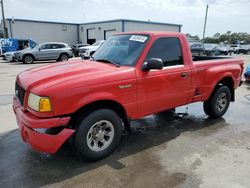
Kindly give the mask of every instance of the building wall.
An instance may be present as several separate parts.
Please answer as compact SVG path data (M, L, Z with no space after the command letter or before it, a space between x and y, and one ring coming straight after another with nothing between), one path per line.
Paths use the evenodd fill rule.
M14 21L14 23L13 24L10 20L7 24L8 29L9 37L23 39L31 39L38 43L49 42L64 42L69 44L70 45L78 43L78 25L76 24L53 23L40 22L26 21Z
M81 24L79 27L79 38L80 42L85 43L87 43L87 30L92 28L95 36L96 41L105 39L104 38L104 35L105 31L107 32L111 31L110 32L114 33L118 32L122 32L122 23L121 21L117 21L117 22L102 22L90 24Z
M148 22L144 23L134 22L125 21L124 24L124 30L125 32L136 31L169 31L180 32L180 26L171 25L159 24L152 23Z
M159 23L138 21L128 20L115 20L95 22L91 23L79 24L61 23L55 22L37 21L31 20L25 20L17 19L12 22L10 18L6 20L6 25L8 29L9 37L23 39L31 39L38 43L47 42L64 42L70 45L78 43L90 43L87 39L87 30L94 40L90 40L92 44L95 41L101 40L105 39L105 32L106 34L106 38L111 35L118 32L141 31L175 31L180 32L181 26L179 25Z

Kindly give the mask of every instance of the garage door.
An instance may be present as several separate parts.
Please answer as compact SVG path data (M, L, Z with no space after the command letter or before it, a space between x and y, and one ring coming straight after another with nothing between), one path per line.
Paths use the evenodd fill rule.
M104 38L105 40L111 36L112 35L116 33L117 33L116 29L112 29L114 30L105 30L104 33Z
M88 38L90 39L94 39L95 37L95 29L93 28L91 29L87 29L88 33Z
M92 29L87 29L87 43L90 44L94 44L92 43L96 42L95 32L95 28L90 28Z

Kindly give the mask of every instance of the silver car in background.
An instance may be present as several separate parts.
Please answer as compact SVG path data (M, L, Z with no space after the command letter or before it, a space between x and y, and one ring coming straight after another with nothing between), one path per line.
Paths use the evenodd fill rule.
M36 46L32 48L27 48L23 50L19 51L15 53L15 58L17 61L21 61L26 64L30 64L34 62L34 61L53 60L62 61L66 61L70 58L73 57L72 49L71 48L68 44L64 43L50 42L46 43L39 44Z

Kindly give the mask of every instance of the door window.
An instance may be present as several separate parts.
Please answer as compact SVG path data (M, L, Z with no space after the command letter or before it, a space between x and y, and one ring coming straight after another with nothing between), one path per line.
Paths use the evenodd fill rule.
M54 49L63 48L66 47L62 44L51 44L51 49Z
M151 58L158 58L162 59L163 63L164 63L164 67L169 66L179 65L183 65L183 59L180 42L178 38L172 37L168 37L164 38L160 38L155 41L148 53L146 59L146 61L150 59Z
M51 49L50 44L43 44L40 49L44 50L45 49L50 49L50 47Z

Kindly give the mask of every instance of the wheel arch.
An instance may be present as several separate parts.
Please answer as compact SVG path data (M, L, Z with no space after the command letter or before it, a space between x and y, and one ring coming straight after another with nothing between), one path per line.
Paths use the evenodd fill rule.
M61 58L62 55L68 55L66 56L70 57L68 53L66 52L62 52L60 53L58 58Z
M81 119L83 118L92 112L96 110L105 108L108 109L115 111L121 118L126 128L128 126L128 122L127 115L125 108L118 102L113 100L107 99L109 100L99 100L92 102L89 103L81 107L72 114L70 124L74 129L79 123L79 121L83 120ZM81 118L79 118L80 116Z
M36 60L36 58L34 54L30 53L27 53L22 56L22 61L25 57L25 56L29 55L33 57L34 60Z
M212 96L214 92L215 92L218 87L224 85L222 86L227 86L229 88L231 95L231 100L232 102L235 101L235 96L234 85L234 81L232 77L230 76L226 76L222 78L216 83L212 92L210 95L211 96Z

